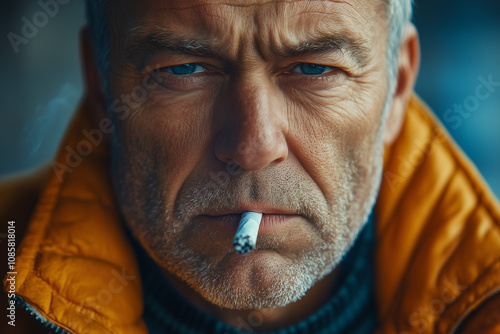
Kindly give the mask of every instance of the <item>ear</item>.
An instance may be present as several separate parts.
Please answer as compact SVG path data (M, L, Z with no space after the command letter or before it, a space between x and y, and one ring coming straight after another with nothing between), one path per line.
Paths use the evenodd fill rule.
M106 101L104 92L101 83L93 44L87 26L84 26L81 30L79 35L80 41L80 53L82 62L85 91L85 95L90 107L85 109L91 114L89 115L97 128L101 119L107 117L106 108Z
M406 110L413 92L419 68L420 60L420 50L418 33L414 25L409 23L406 29L399 51L397 82L395 91L393 97L392 105L389 113L384 132L383 139L384 145L390 145L397 137L401 129L405 116Z

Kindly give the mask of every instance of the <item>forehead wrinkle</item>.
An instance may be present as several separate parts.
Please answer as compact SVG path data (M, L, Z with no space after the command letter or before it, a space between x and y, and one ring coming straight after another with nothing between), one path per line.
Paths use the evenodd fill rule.
M209 2L201 0L193 0L191 1L187 0L182 1L183 6L178 6L174 7L168 6L162 6L163 9L176 10L191 9L200 7L211 6L223 6L236 7L242 8L255 7L265 5L272 3L290 3L292 4L299 3L328 2L332 0L279 0L259 1L257 0L252 3L251 4L249 0L244 3L240 0L226 0L225 2L217 1L213 1Z
M193 22L193 24L187 25L182 24L183 20L182 14L178 15L172 20L166 20L158 22L157 24L151 23L152 19L142 20L148 23L137 22L135 26L130 30L126 39L126 50L130 53L135 50L139 54L144 47L148 47L158 51L173 51L174 53L178 51L189 51L187 53L204 57L216 57L225 61L235 57L237 50L242 35L241 31L249 32L252 27L248 25L242 26L241 22L245 22L245 20L240 20L240 15L228 13L226 8L216 7L212 7L209 11L201 10L190 11L186 13L189 17L189 22ZM220 24L222 18L224 18L224 24ZM239 19L240 24L233 23Z
M322 10L318 11L318 6L310 2L297 4L300 8L276 4L274 17L269 16L269 11L256 13L255 20L258 31L257 36L262 42L258 43L261 54L265 57L277 56L282 57L291 57L317 53L323 53L339 51L341 56L348 55L362 67L371 53L369 48L371 36L364 36L362 32L350 28L354 25L346 20L346 14L324 2L320 4ZM324 17L318 19L308 16L312 10L313 15L320 14ZM345 2L335 2L341 4Z
M335 28L334 24L330 26L327 24L337 23L340 28L352 27L351 32L369 31L365 29L359 29L359 26L366 27L367 24L373 23L373 21L377 20L377 16L373 16L373 11L367 3L362 1L355 5L350 1L336 1L330 0L327 2L314 2L314 7L311 2L306 4L307 7L311 7L311 9L298 12L293 14L293 16L301 16L305 14L312 15L317 15L321 17L327 16L327 20L318 19L314 21L319 25L322 24L325 29L331 28ZM349 20L354 20L355 24L350 23ZM380 6L377 6L377 11Z
M169 7L163 7L158 10L173 9L180 10L197 8L188 16L198 16L197 22L189 27L173 24L173 28L148 25L139 25L130 30L130 37L144 35L149 30L162 30L166 33L174 33L178 39L178 44L184 44L183 49L204 50L202 56L216 56L227 55L226 60L230 58L235 59L245 53L255 53L262 59L266 55L276 55L281 50L286 49L290 50L294 48L298 51L305 48L313 49L323 47L329 43L319 45L318 41L326 31L338 31L338 42L349 40L362 39L359 33L346 28L345 16L351 17L334 6L339 5L346 5L360 14L353 5L344 1L294 1L275 0L258 3L242 4L209 2L177 8ZM332 17L328 20L320 19L313 20L305 14L319 15ZM360 56L366 53L366 48L354 48L354 56ZM263 10L263 5L272 5L273 11L267 9ZM154 42L159 37L154 35L147 37ZM242 8L254 7L256 9L248 11ZM359 42L357 46L365 46L365 43ZM220 24L222 17L224 23ZM331 3L335 4L332 9Z

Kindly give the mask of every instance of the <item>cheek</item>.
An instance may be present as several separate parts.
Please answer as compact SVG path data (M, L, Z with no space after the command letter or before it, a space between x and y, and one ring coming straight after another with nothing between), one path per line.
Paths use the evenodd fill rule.
M348 182L352 188L368 179L373 162L373 156L377 154L378 133L380 128L380 119L383 106L383 99L378 98L375 94L368 94L369 90L365 90L366 96L353 98L355 92L345 92L336 96L332 95L327 97L321 96L303 97L301 103L296 103L288 113L294 117L293 123L295 127L290 129L289 136L290 149L322 190L329 203L334 202L339 195L339 191L345 191Z
M123 170L122 174L128 174L127 178L128 182L144 189L151 183L151 179L157 178L156 182L161 185L161 189L167 189L166 198L169 207L174 203L175 197L183 182L198 163L206 151L209 141L210 125L208 108L209 104L201 102L199 98L167 98L160 94L151 94L145 103L136 108L130 115L134 115L123 120L119 126L120 156L120 164L118 168Z

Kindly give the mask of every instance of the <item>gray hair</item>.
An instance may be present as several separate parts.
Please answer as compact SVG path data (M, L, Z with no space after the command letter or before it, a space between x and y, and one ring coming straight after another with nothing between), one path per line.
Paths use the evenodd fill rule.
M391 105L393 95L396 88L398 70L399 48L404 36L405 30L407 26L410 22L412 17L412 0L383 0L386 2L387 10L388 22L387 51L386 55L388 75L388 83L386 99L384 109L384 115L386 116Z
M388 22L387 53L386 53L388 76L387 94L384 109L384 115L387 115L391 105L393 95L396 87L399 52L399 48L404 35L406 26L409 24L412 16L412 0L382 0L385 4ZM108 22L108 0L86 0L86 15L90 33L94 46L100 76L103 89L109 100L110 96L108 75L109 77L109 67L110 41Z

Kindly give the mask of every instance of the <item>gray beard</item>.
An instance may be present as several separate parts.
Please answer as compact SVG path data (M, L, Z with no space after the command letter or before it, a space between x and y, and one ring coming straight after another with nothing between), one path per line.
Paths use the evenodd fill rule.
M135 235L152 258L162 267L185 282L207 300L223 308L245 310L283 307L300 299L319 280L333 271L347 253L366 222L376 200L382 174L382 143L370 159L369 168L361 172L353 163L345 162L337 176L335 202L329 206L321 192L307 174L280 170L280 174L270 169L236 176L226 187L214 187L209 185L208 179L187 180L178 195L174 210L169 211L166 207L164 186L161 182L161 163L150 159L150 155L145 149L140 156L133 158L144 161L141 165L127 170L117 168L130 158L114 159L114 166L118 171L114 184L124 217ZM305 216L318 229L320 237L299 252L283 257L280 252L284 241L282 236L260 235L255 248L272 251L269 263L248 263L248 270L237 272L226 270L224 261L228 255L236 256L229 242L221 258L214 259L190 248L187 244L188 237L197 228L186 229L193 217L209 208L213 210L234 207L249 200L289 208ZM296 182L291 188L289 179L282 175L294 175ZM255 274L254 266L267 274ZM205 235L206 241L211 239L211 235Z

